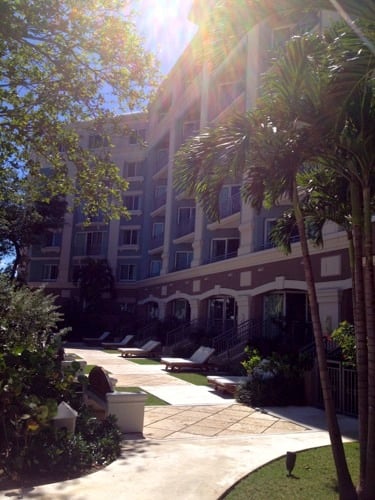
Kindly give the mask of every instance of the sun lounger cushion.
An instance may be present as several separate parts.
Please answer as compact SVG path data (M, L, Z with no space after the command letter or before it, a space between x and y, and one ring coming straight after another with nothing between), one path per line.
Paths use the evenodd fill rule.
M147 355L151 353L157 349L160 345L160 341L150 340L149 341L145 343L142 347L138 348L119 348L117 349L121 352L121 356L137 356Z

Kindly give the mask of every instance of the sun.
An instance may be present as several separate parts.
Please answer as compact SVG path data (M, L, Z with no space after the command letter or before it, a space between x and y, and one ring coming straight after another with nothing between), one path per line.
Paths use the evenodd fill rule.
M137 13L137 26L140 34L144 37L146 48L156 54L157 57L161 64L161 68L163 72L168 72L196 32L197 28L188 18L192 2L192 0L138 0L135 5Z

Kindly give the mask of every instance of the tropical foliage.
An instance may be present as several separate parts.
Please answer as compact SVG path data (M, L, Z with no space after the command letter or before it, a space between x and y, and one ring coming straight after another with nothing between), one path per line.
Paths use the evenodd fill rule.
M77 203L82 203L85 215L96 215L99 211L106 216L118 215L123 212L122 194L128 185L109 156L110 145L99 155L79 145L78 123L85 123L88 128L103 138L103 146L109 136L129 134L120 119L115 119L113 112L135 111L145 107L148 94L156 85L157 75L153 58L144 48L142 39L136 33L133 13L129 2L114 0L44 0L26 1L0 0L0 41L0 121L1 125L0 144L0 200L6 198L9 178L23 178L32 173L33 182L28 188L34 199L48 201L51 196L73 194ZM47 192L40 189L40 182L49 186ZM48 172L41 167L46 165L51 167ZM69 172L68 160L72 168Z
M373 253L371 223L374 194L373 178L375 151L374 123L375 99L373 74L375 66L374 44L375 34L375 12L373 2L358 2L342 1L338 10L347 22L349 14L364 16L349 25L341 23L324 35L295 36L278 54L262 81L257 109L212 129L208 129L182 148L176 157L177 169L176 187L194 194L208 214L217 216L218 194L223 183L244 178L242 192L243 198L257 208L276 205L282 199L289 198L292 207L283 217L274 233L275 241L289 252L293 226L298 228L302 252L321 381L330 435L338 476L340 497L355 499L356 495L346 464L333 402L324 349L314 278L307 241L311 236L315 242L322 243L322 229L324 221L330 219L341 223L348 233L353 279L353 304L355 323L358 378L361 458L361 473L358 489L358 496L369 499L375 487L372 471L375 466L375 421L374 406L375 370L373 354L375 350ZM257 20L272 17L293 14L292 19L312 7L330 7L331 2L313 2L283 1L273 3L244 1L244 20L257 14ZM220 2L220 8L226 9L231 1ZM318 186L318 196L313 192Z

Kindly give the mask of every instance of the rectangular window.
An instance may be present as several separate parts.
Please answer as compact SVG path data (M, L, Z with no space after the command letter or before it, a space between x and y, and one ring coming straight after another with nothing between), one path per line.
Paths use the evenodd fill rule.
M160 275L161 267L161 260L152 260L150 263L150 277L158 276Z
M43 267L42 276L42 280L45 281L54 281L57 279L58 275L58 265L56 264L44 264Z
M120 236L120 244L123 245L138 245L139 241L139 230L137 229L126 229L121 231Z
M120 281L136 281L136 265L134 264L121 264L120 267Z
M104 252L103 244L104 242L104 232L95 231L93 232L80 232L75 235L75 255L102 255Z
M191 251L177 251L175 255L175 268L176 270L180 270L189 268L193 257L193 252Z
M192 220L195 220L195 207L182 207L178 208L178 224L182 224L187 223Z
M236 256L240 241L239 238L229 238L225 239L212 239L212 248L211 255L213 261L225 259Z
M265 220L264 239L264 248L271 248L275 246L271 239L271 232L276 223L276 219L267 219Z
M109 145L109 141L107 136L105 136L97 134L93 134L89 136L89 149L94 149L102 147L108 147Z
M124 197L124 205L129 211L140 210L141 206L141 199L139 195L128 195Z
M139 163L135 162L125 162L124 165L124 176L126 179L136 177L139 175Z
M135 145L139 144L141 145L145 142L146 136L146 130L144 129L139 129L137 130L133 129L130 134L129 137L129 144L131 145Z
M62 232L49 231L46 233L45 242L45 246L48 247L59 247L61 246L62 236Z
M157 223L153 223L152 230L152 236L153 238L157 238L164 235L164 223L162 222L155 222Z

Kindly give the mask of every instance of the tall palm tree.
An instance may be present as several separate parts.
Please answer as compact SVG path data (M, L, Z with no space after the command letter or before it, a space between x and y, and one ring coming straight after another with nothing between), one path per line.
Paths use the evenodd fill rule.
M303 166L319 159L324 152L318 145L322 144L326 148L326 140L322 141L319 129L313 126L321 111L321 96L328 83L325 45L316 37L293 39L282 56L272 68L264 82L258 109L244 117L236 119L226 126L222 126L195 139L181 150L176 157L177 169L176 186L195 193L205 209L216 214L217 189L228 175L236 176L241 170L245 178L243 193L246 200L259 207L266 200L273 205L286 193L291 200L300 238L318 361L329 431L338 475L340 498L355 498L356 494L347 466L331 392L314 281L307 240L304 217L300 201L300 192L297 180L299 172Z

